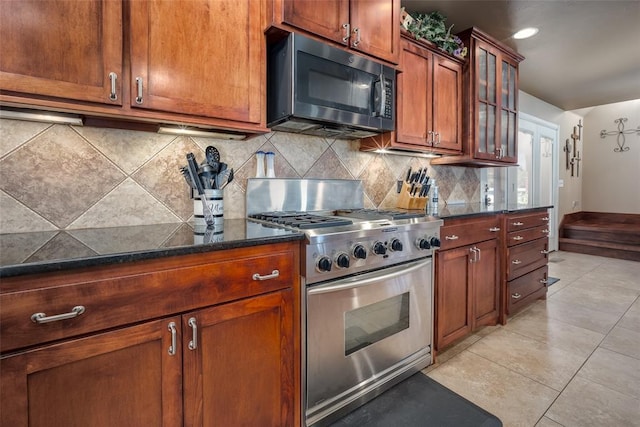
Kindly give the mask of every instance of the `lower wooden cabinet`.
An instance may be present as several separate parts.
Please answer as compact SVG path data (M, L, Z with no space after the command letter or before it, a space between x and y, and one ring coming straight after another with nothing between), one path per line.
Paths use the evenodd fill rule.
M494 325L498 322L500 311L499 251L498 238L438 252L436 261L435 314L435 349L439 350L468 334L479 326ZM442 236L446 235L447 229L443 227Z
M301 421L299 248L298 242L271 244L268 250L256 247L159 259L124 265L98 267L84 270L3 279L0 288L3 352L0 356L0 425L15 427L72 427L287 426L299 426ZM62 313L55 304L85 306L87 311L76 317L37 324L31 320L35 301L39 310L49 316ZM37 341L24 341L22 328L33 328ZM156 318L149 307L160 307L164 315ZM109 312L124 313L118 317L108 316ZM137 292L133 299L126 289ZM48 330L55 338L47 337Z

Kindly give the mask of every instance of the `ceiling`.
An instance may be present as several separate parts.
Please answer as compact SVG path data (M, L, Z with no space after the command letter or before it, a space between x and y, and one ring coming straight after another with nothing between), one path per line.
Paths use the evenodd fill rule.
M520 90L564 110L573 110L640 98L640 0L438 0L402 0L402 4L410 14L440 11L446 18L447 26L454 24L453 33L475 26L513 48L526 58L520 65ZM530 39L516 40L511 37L514 32L525 27L537 27L541 31Z

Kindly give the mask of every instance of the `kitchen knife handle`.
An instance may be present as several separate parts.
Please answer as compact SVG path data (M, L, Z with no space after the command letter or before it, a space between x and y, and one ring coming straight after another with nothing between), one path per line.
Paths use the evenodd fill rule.
M117 91L116 87L117 75L115 72L110 72L109 75L111 90L109 97L110 101L116 101L117 99Z

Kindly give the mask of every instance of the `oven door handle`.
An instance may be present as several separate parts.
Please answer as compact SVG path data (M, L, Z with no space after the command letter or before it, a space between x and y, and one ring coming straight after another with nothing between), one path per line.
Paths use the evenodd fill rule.
M374 282L384 281L393 279L397 277L403 276L427 266L432 263L432 257L406 264L397 265L388 268L381 275L381 270L364 274L360 276L339 280L323 285L309 287L307 290L307 295L313 295L352 289L368 285Z

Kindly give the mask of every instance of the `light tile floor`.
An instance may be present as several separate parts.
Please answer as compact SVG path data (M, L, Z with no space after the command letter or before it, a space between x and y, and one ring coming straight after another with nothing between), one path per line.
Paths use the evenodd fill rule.
M427 375L500 418L505 427L539 427L640 426L640 262L629 261L565 252L555 252L550 255L549 275L561 279L549 288L547 300L537 301L517 315L509 318L506 325L484 328L439 354L437 363L424 370Z

